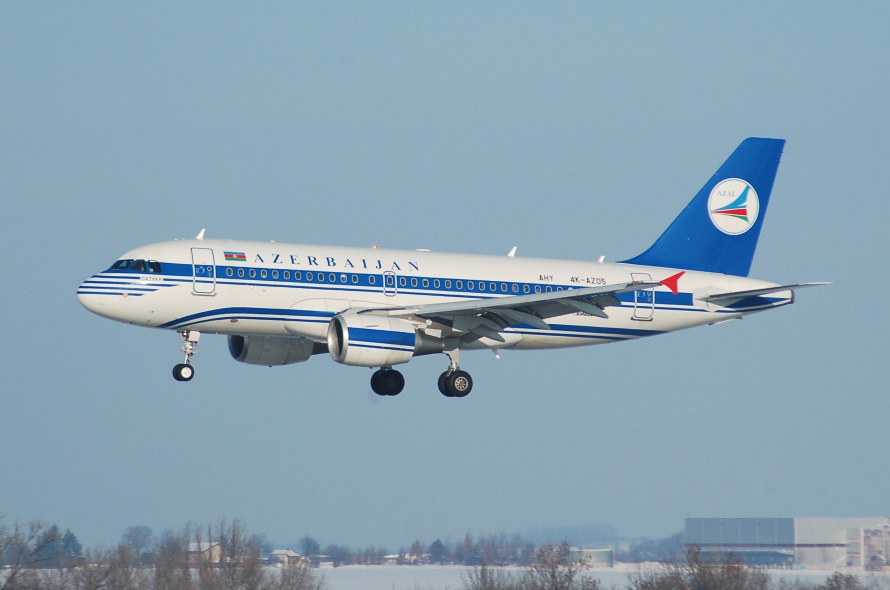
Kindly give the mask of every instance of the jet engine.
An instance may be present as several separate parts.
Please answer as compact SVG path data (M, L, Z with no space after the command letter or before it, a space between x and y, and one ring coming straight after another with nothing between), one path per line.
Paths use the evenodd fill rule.
M375 367L385 367L408 362L414 356L434 353L444 351L445 344L443 340L427 336L421 332L409 321L370 314L348 313L335 315L329 324L327 338L329 352L333 359L340 363L352 366Z
M324 344L319 345L311 340L303 338L260 336L251 336L229 335L228 340L229 352L236 361L254 365L277 366L298 363L307 361L312 354L324 351Z

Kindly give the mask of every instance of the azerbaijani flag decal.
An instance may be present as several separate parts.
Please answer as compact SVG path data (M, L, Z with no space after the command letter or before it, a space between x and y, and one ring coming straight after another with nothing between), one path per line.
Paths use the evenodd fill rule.
M226 251L224 254L226 261L235 262L246 262L246 256L244 252L230 252Z

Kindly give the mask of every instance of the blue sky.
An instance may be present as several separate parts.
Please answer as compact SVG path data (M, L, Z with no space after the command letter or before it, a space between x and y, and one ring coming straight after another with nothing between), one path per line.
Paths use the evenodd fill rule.
M412 540L588 523L611 524L624 536L668 536L689 516L875 516L888 514L887 426L890 410L886 377L888 212L884 178L890 149L890 6L884 3L619 3L330 3L316 4L3 2L0 6L0 226L4 336L0 341L0 512L12 519L43 518L73 530L86 545L115 542L130 524L163 529L236 517L280 544L311 534L324 543L408 545ZM472 395L454 404L435 389L446 359L426 356L404 366L407 388L398 398L380 399L369 391L367 370L343 367L322 356L292 367L258 368L234 363L221 336L201 340L194 382L175 383L169 370L180 358L178 336L104 321L81 308L74 297L78 283L134 246L206 232L211 237L501 254L518 244L520 256L621 260L646 249L743 138L750 135L788 139L751 275L776 282L833 281L834 285L800 292L796 305L728 324L613 346L538 353L466 354L461 363L476 380Z

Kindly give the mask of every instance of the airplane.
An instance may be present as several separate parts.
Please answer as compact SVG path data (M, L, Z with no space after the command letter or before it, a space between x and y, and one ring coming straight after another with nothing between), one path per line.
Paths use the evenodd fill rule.
M205 239L203 229L196 238L151 244L126 252L106 270L86 279L76 291L80 303L92 313L128 324L176 331L181 335L184 360L172 369L176 381L190 381L195 373L192 361L201 333L227 334L230 354L237 361L254 365L275 366L300 363L324 352L343 365L375 368L370 387L379 396L395 396L403 390L406 380L394 367L422 355L445 354L450 363L438 379L438 389L445 397L465 397L474 386L471 375L459 367L461 350L537 350L619 342L728 321L795 302L795 290L829 283L778 284L748 277L785 142L781 139L749 138L743 141L650 248L633 258L614 263L516 257L516 247L504 256L454 254L433 252Z

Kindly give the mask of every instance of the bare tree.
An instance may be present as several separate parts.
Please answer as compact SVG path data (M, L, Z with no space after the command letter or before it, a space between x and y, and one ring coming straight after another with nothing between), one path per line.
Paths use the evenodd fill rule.
M152 537L153 533L151 528L145 525L129 526L125 530L121 538L121 543L130 547L135 558L140 561L146 561L149 556L144 554L149 553L152 545Z
M304 562L298 565L294 564L286 566L280 570L280 574L276 579L274 578L267 583L263 590L323 590L325 587L325 580L321 577L317 578L309 565Z
M185 549L189 538L186 534L165 533L153 548L154 590L197 590L191 574ZM191 530L187 525L186 530Z
M539 548L535 553L535 559L523 579L523 588L530 590L598 590L600 586L598 580L581 576L580 573L590 568L587 560L573 555L571 548L565 540L558 545L547 544Z
M26 527L16 520L11 526L4 522L4 518L0 515L0 559L5 567L5 572L0 590L13 590L34 588L38 587L38 576L34 569L58 564L58 553L53 553L52 548L61 546L61 535L55 525L49 526L38 520L31 521ZM56 563L51 562L55 559Z
M519 590L522 588L520 580L515 576L502 568L491 567L484 563L482 565L469 568L464 576L462 576L464 590Z
M692 546L686 550L685 559L679 563L665 562L657 571L639 572L630 577L630 590L768 590L771 586L768 576L758 569L745 564L741 558L731 553L719 561L705 559L698 548Z

